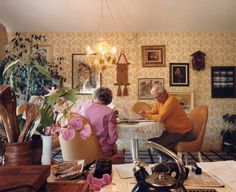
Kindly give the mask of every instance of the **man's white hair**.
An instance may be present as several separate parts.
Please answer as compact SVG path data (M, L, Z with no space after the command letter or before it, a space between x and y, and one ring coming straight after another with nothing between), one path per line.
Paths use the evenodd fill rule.
M165 92L167 90L162 86L163 85L159 83L157 84L156 82L155 84L152 88L150 92L152 96L156 97L157 96L161 93Z

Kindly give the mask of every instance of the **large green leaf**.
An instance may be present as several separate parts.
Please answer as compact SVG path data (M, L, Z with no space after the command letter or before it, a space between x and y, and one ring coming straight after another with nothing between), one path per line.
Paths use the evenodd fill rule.
M13 86L16 90L16 77L11 71L10 75L9 79L11 80L9 82L12 88Z
M35 65L35 66L39 72L49 78L51 78L51 75L47 68L44 67L40 65Z
M62 89L58 91L52 95L48 96L47 99L47 103L51 106L53 106L56 102L58 99L60 97L65 94L65 91Z
M43 108L39 109L39 111L41 115L41 120L39 126L37 128L37 132L38 130L41 134L43 133L43 129L53 124L54 123L53 114L51 110L50 109L46 109Z
M18 66L16 65L20 64L20 59L17 60L11 63L5 68L3 72L3 76L9 76L12 72L15 66Z
M71 89L66 87L62 87L61 89L52 95L48 96L47 99L49 105L52 106L54 105L59 97L64 97L65 99L70 101L74 103L75 102L77 98L76 94L77 90L75 89Z

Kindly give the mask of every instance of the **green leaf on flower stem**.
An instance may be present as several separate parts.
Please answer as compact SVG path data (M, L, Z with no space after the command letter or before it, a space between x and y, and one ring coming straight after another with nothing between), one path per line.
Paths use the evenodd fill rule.
M76 89L71 89L66 87L62 87L61 89L52 95L48 96L47 99L49 105L52 106L55 104L59 97L64 97L66 101L67 100L68 100L74 103L75 102L77 98L76 93Z
M77 98L76 94L76 90L75 89L72 89L68 90L68 91L64 96L65 99L71 101L71 102L75 102Z
M39 111L41 115L41 119L40 124L37 128L37 132L38 130L41 134L43 133L43 129L53 124L54 123L53 114L51 110L42 108L40 109L39 110Z
M65 94L64 90L62 89L58 91L52 95L48 96L47 99L47 103L51 106L53 106L55 104L59 97L60 97Z

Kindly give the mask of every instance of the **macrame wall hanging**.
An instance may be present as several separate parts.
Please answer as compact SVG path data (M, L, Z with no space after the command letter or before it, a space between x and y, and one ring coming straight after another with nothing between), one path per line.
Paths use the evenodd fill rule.
M127 86L131 84L128 83L128 66L129 64L125 55L123 51L122 51L120 55L116 64L118 66L116 67L117 73L117 83L113 84L116 85L118 85L117 96L128 96L128 90ZM122 89L122 85L123 87L123 92Z
M200 51L198 51L196 52L191 55L192 57L192 65L194 70L199 71L204 70L205 68L205 56L206 54Z

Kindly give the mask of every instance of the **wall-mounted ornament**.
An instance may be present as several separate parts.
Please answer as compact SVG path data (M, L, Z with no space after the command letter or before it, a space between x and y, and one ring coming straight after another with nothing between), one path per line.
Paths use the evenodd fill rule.
M198 51L196 52L191 55L192 57L192 65L194 70L199 71L204 70L205 68L205 56L206 54L200 51Z
M121 54L120 54L116 64L118 66L116 67L117 73L117 82L113 85L118 85L117 96L128 96L128 90L127 86L131 84L128 83L128 66L129 64L125 55L123 51L122 50ZM121 86L124 86L123 91Z

